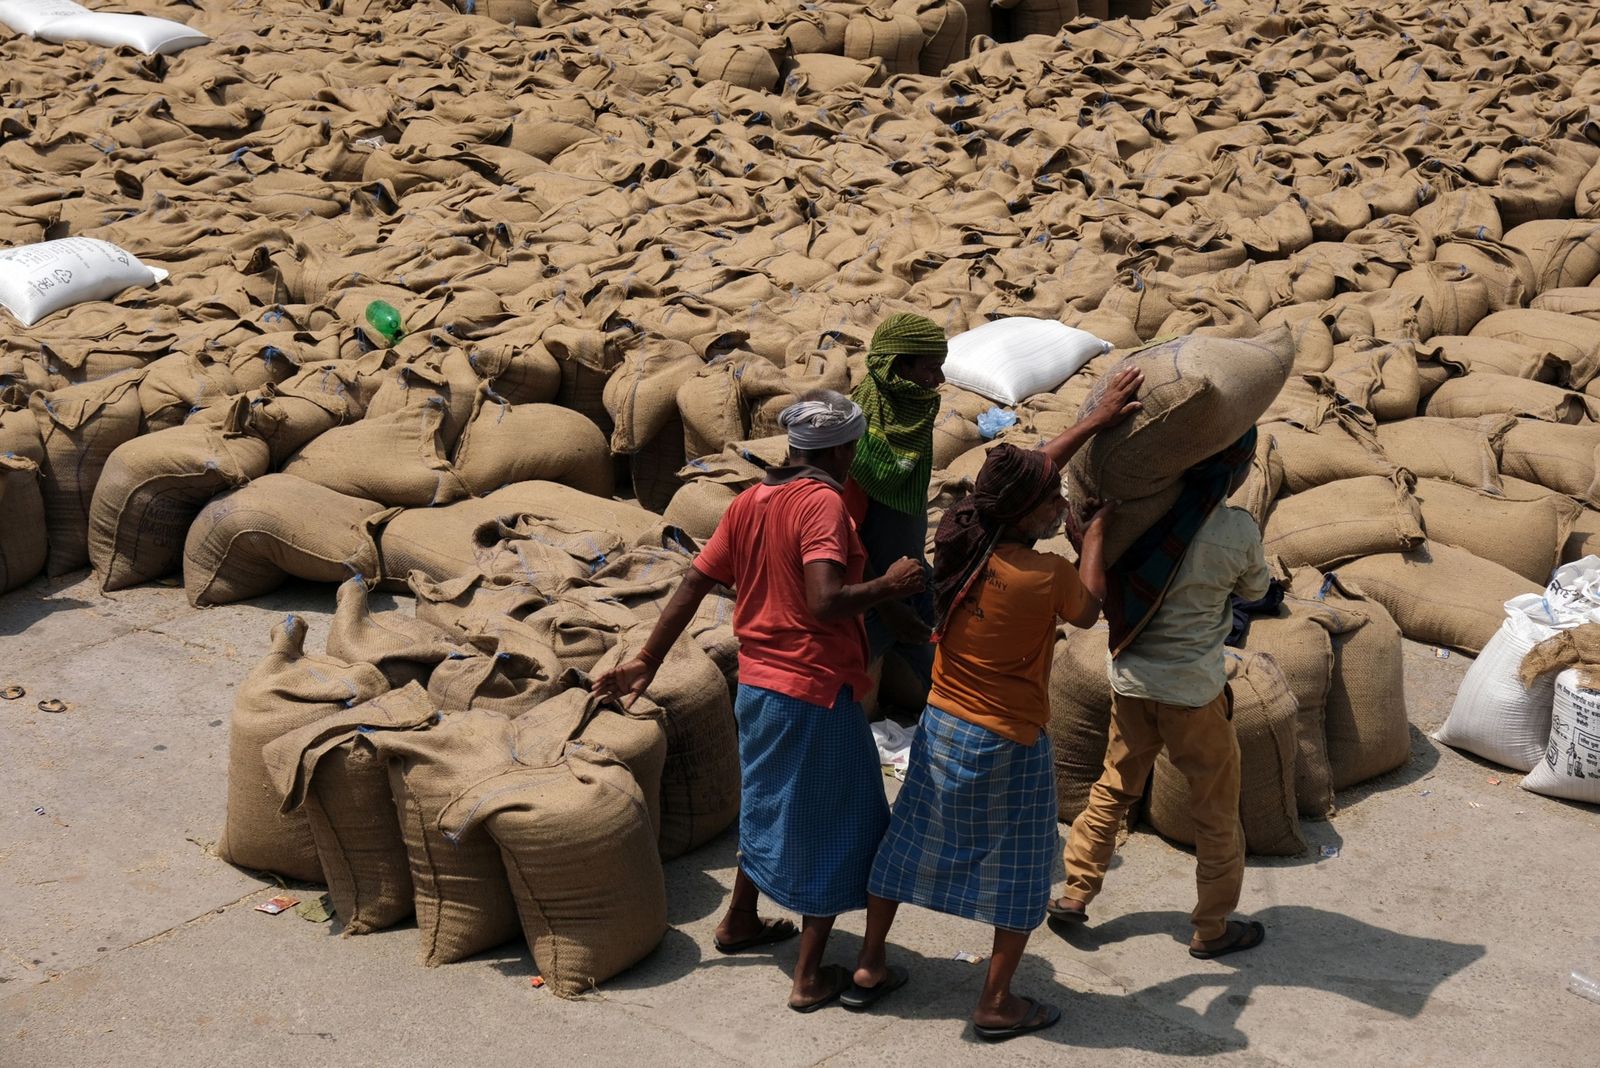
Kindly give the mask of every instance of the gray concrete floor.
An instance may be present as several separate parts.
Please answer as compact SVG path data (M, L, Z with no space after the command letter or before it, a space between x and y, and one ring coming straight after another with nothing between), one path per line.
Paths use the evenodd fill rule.
M733 1065L1055 1063L1076 1055L1097 1064L1468 1065L1593 1066L1600 1007L1565 991L1572 967L1600 968L1594 901L1600 881L1600 813L1520 791L1516 776L1439 746L1424 736L1443 719L1466 661L1407 650L1413 758L1403 769L1342 795L1335 820L1304 825L1313 853L1297 860L1251 860L1243 905L1269 926L1267 946L1226 962L1196 963L1183 952L1193 858L1145 831L1131 837L1087 928L1067 939L1046 928L1034 935L1018 989L1059 1002L1067 1013L1060 1027L993 1051L974 1042L966 1020L983 968L952 959L958 951L987 953L988 931L966 922L906 908L892 940L914 983L871 1014L792 1014L784 1006L793 942L768 957L719 958L710 935L734 867L730 836L668 866L671 931L654 956L585 1001L567 1003L529 985L534 963L518 944L441 970L418 967L411 928L344 940L333 925L252 910L274 888L213 856L225 791L227 723L233 688L265 650L269 626L287 610L308 615L319 648L333 604L332 587L294 586L253 604L194 612L177 588L151 587L106 597L79 575L0 597L0 685L23 684L28 698L0 707L0 1065L228 1065L252 1062L360 1065L639 1063ZM859 945L860 915L842 919L830 957L847 963ZM67 714L39 713L34 702L51 696L70 703Z

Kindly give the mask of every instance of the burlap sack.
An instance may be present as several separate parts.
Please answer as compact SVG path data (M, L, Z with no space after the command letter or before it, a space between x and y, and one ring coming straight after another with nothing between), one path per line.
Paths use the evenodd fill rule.
M1531 261L1523 251L1489 236L1463 231L1439 241L1435 253L1436 262L1462 266L1482 280L1488 292L1490 310L1495 311L1524 307L1538 289L1538 279Z
M1556 563L1571 526L1582 507L1569 499L1553 496L1530 502L1508 501L1497 495L1487 495L1452 482L1424 479L1417 483L1416 492L1429 542L1457 547L1503 567L1530 581L1544 585Z
M380 589L405 593L407 575L418 570L431 582L480 574L483 558L506 538L499 520L506 519L522 539L535 535L575 559L593 563L621 546L635 542L660 542L663 519L630 503L599 498L553 482L531 481L509 485L484 496L437 508L406 509L386 518L376 533L381 556L383 580Z
M1430 235L1441 241L1456 233L1481 234L1487 238L1498 240L1504 233L1497 205L1487 190L1476 186L1470 186L1441 193L1431 201L1417 208L1411 218Z
M197 607L231 603L266 594L291 577L323 582L339 582L355 574L370 578L379 574L379 556L366 524L390 512L375 502L349 497L286 474L267 475L240 489L218 496L191 523L183 552L184 586L191 604Z
M1362 414L1342 405L1332 413L1332 417L1312 432L1286 422L1263 423L1259 428L1260 436L1273 439L1282 468L1284 488L1290 493L1299 493L1333 482L1370 476L1389 477L1394 473L1394 464L1387 458Z
M1508 429L1515 423L1510 416L1487 416L1475 421L1418 418L1380 425L1376 431L1376 439L1388 460L1420 478L1441 479L1487 493L1498 493L1501 489L1499 454Z
M454 470L470 493L481 497L509 484L539 480L555 482L607 499L614 491L614 466L604 436L589 418L555 405L541 404L507 405L484 396L454 453Z
M1464 335L1489 313L1490 297L1487 285L1464 264L1431 262L1422 264L1397 276L1393 288L1398 293L1420 295L1429 306L1434 334Z
M1563 383L1579 391L1600 373L1600 337L1596 334L1593 321L1582 317L1522 308L1496 312L1474 326L1470 336L1499 339L1549 352L1567 368Z
M611 449L620 454L632 454L659 435L678 416L677 393L704 365L690 343L663 341L634 349L610 377L603 390L603 400L615 424L611 436Z
M1226 503L1249 513L1256 522L1258 527L1264 526L1267 513L1283 488L1285 477L1284 467L1275 438L1270 434L1263 433L1258 440L1256 454L1252 462L1249 476L1243 485L1227 498Z
M1325 710L1326 748L1332 789L1341 790L1396 768L1409 758L1410 745L1404 686L1403 646L1400 628L1381 605L1335 577L1309 568L1294 573L1290 592L1302 601L1316 604L1333 614L1318 614L1318 620L1328 625L1335 662Z
M118 447L108 460L95 489L90 508L89 558L107 592L154 580L179 569L190 525L205 504L218 494L266 474L270 460L267 444L247 432L248 403L238 400L228 421L218 426L180 426L135 438Z
M1247 852L1267 856L1292 856L1304 853L1306 846L1299 829L1295 789L1297 710L1295 698L1283 674L1270 657L1249 653L1229 655L1229 682L1233 695L1233 727L1238 737L1241 758L1240 815ZM1192 846L1195 838L1190 808L1188 783L1162 750L1152 774L1147 820L1163 837Z
M89 513L95 488L111 452L138 434L142 418L137 388L144 372L134 369L107 379L31 395L28 406L36 418L43 447L40 485L46 517L46 534L49 546L47 573L54 578L88 564Z
M910 15L918 21L923 39L918 61L920 73L937 77L948 66L966 56L968 43L973 31L969 30L967 8L958 0L897 0L891 10Z
M1051 715L1048 729L1052 742L1059 821L1072 823L1087 805L1090 789L1103 771L1109 730L1112 694L1107 668L1108 632L1102 625L1088 630L1069 628L1056 644L1050 678Z
M1497 374L1551 384L1558 383L1566 373L1565 366L1546 350L1497 338L1450 336L1436 336L1419 349L1419 353L1434 360L1460 364L1473 373Z
M719 81L749 89L771 92L779 82L779 71L773 55L773 41L782 41L774 34L763 33L745 34L725 31L705 43L695 66L695 75L702 82Z
M843 54L852 59L865 60L876 57L882 60L889 75L919 73L919 57L923 47L922 29L916 17L896 11L882 10L868 7L852 17L846 29Z
M701 543L709 539L738 491L718 482L696 480L685 483L673 496L664 513L664 519Z
M44 454L37 424L31 412L24 408L12 408L0 403L0 594L16 588L36 576L44 567L47 551L44 505L39 485L39 466Z
M1340 566L1340 580L1384 607L1410 640L1462 650L1476 656L1504 620L1503 604L1515 596L1539 592L1542 587L1497 564L1441 543L1432 543L1410 552L1377 554Z
M222 859L245 868L269 871L288 878L320 882L322 875L305 813L281 814L282 797L273 785L264 756L265 747L274 740L385 693L389 682L373 667L303 653L307 627L302 617L291 615L272 629L272 652L239 684L230 721L228 791L225 827L217 848Z
M1423 414L1443 418L1474 418L1486 415L1510 414L1555 423L1578 423L1585 418L1586 410L1581 394L1543 383L1493 373L1474 373L1446 382L1429 399Z
M1332 776L1327 753L1326 714L1328 695L1333 683L1333 633L1342 633L1350 623L1325 603L1287 597L1277 616L1251 618L1243 649L1270 656L1281 671L1296 700L1297 716L1295 770L1295 795L1300 816L1319 820L1330 815L1334 807Z
M816 92L827 92L856 86L875 87L882 84L887 74L883 60L877 57L861 60L828 53L806 53L793 56L791 71L784 84L807 88Z
M507 718L517 718L569 687L563 676L564 668L553 650L521 622L511 619L486 619L474 624L463 636L467 652L448 655L434 667L428 679L428 695L438 709L449 712L471 709L490 711Z
M1552 289L1586 286L1600 274L1600 224L1587 220L1552 219L1526 222L1508 231L1503 238L1505 244L1518 248L1528 257L1534 271L1536 292L1541 293Z
M1560 563L1565 564L1582 559L1587 556L1600 554L1600 510L1585 507L1574 522L1560 556Z
M379 415L369 414L357 423L333 428L309 442L283 464L283 472L349 496L375 500L386 506L423 507L446 504L468 495L469 490L447 456L442 434L448 411L441 405L427 403Z
M1280 499L1268 514L1262 540L1268 556L1280 556L1289 567L1325 567L1343 560L1379 553L1410 550L1422 544L1425 537L1421 513L1406 476L1399 474L1393 477L1368 476L1331 483Z
M514 735L514 725L502 716L482 711L451 713L427 731L377 731L364 738L388 766L390 789L398 814L410 870L419 939L419 962L430 967L461 960L515 938L518 928L516 906L498 847L480 826L452 838L441 829L439 819L449 804L505 763Z
M1600 485L1596 479L1600 445L1600 429L1588 423L1570 426L1520 419L1505 432L1501 449L1501 467L1505 474L1537 484L1600 507Z
M139 381L138 394L145 432L150 433L181 425L194 409L237 394L241 390L226 363L217 362L202 354L173 353L149 364Z
M526 937L545 984L560 997L576 997L639 961L654 949L667 930L665 885L644 795L623 761L590 745L570 744L557 762L538 746L525 755L520 734L538 726L525 717L510 742L513 762L496 770L459 795L440 814L440 830L453 838L488 832L500 849Z
M1169 490L1189 467L1232 444L1256 421L1285 383L1292 361L1289 330L1280 328L1249 340L1191 337L1140 350L1124 361L1146 374L1139 398L1144 408L1117 428L1095 437L1075 455L1067 470L1074 498L1128 501L1155 496ZM1142 532L1135 509L1120 509L1107 536L1109 560ZM1084 412L1093 406L1103 385L1085 403Z
M1374 338L1362 338L1352 343L1338 346L1327 375L1339 393L1368 411L1380 422L1408 419L1416 415L1421 398L1416 346L1408 342L1381 342Z
M663 772L659 846L662 859L673 859L713 839L735 821L739 811L740 777L737 729L726 679L697 644L683 637L673 647L648 690L648 697L663 710L668 752ZM639 625L595 665L595 675L629 659L649 636L650 624Z
M619 702L597 696L578 685L541 704L530 714L519 719L519 752L526 757L537 747L550 761L559 758L571 744L623 762L643 795L652 828L659 826L661 782L667 754L667 743L662 710L646 697L636 700L631 708L624 708Z
M266 747L263 757L276 792L284 798L281 812L288 817L298 814L308 822L319 863L346 936L386 929L413 915L413 889L406 848L390 787L388 767L365 737L374 731L417 730L431 726L439 717L420 685L413 683L328 716L279 737Z
M469 356L461 349L452 347L442 351L428 349L407 358L386 372L376 376L377 388L366 405L365 418L382 420L408 410L423 409L439 412L437 432L440 453L447 455L452 451L474 410L480 390L481 380ZM416 334L401 346L422 340Z
M1543 291L1529 303L1531 309L1592 319L1600 319L1600 287L1588 285L1580 287L1548 289Z
M399 610L373 613L370 608L366 581L358 576L341 583L336 596L336 605L326 646L329 655L354 662L368 663L378 668L394 687L403 687L412 682L426 683L435 666L452 655L464 655L469 652L458 635Z

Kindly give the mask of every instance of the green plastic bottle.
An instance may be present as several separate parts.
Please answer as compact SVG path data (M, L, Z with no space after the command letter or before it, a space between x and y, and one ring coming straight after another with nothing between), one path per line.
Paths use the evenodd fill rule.
M372 328L392 346L405 336L401 315L393 306L382 300L374 300L365 309L365 318Z

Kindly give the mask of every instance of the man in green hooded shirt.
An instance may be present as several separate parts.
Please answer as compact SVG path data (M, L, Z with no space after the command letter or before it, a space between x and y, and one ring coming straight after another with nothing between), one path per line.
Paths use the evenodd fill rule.
M874 333L867 354L867 375L853 390L852 399L866 416L867 429L858 446L844 497L867 551L869 567L880 574L904 556L926 565L925 547L927 535L927 496L932 472L933 428L940 404L938 388L944 381L942 366L949 349L942 328L924 316L901 312L884 320ZM902 603L871 612L866 618L871 657L876 660L892 649L907 663L925 690L931 679L933 649L923 632L935 622L932 595L926 591Z

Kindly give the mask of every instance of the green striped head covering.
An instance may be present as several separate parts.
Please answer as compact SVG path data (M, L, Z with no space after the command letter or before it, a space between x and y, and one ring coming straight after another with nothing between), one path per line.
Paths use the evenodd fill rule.
M902 312L883 321L872 336L867 355L867 376L854 390L851 397L867 418L867 432L858 444L850 475L872 499L909 515L925 514L932 469L933 426L939 410L939 394L894 373L893 366L896 356L944 356L949 349L942 329L928 317Z

